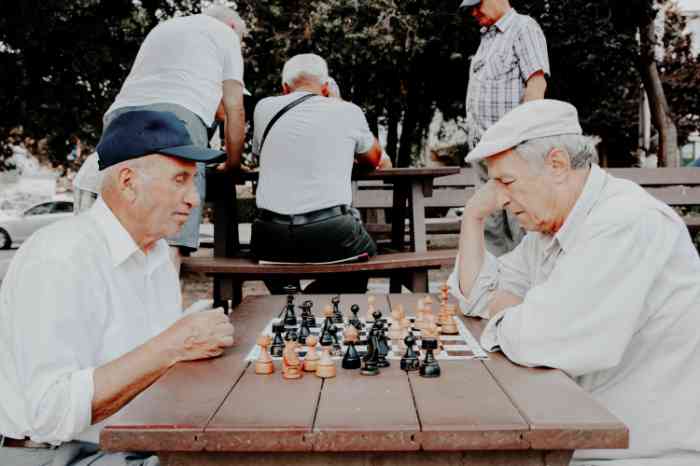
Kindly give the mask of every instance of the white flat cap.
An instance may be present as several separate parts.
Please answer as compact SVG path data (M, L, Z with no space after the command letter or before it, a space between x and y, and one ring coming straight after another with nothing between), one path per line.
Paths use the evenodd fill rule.
M475 162L492 156L512 148L526 141L543 137L570 134L582 135L582 130L578 120L577 109L572 105L562 101L547 99L527 102L510 111L486 131L478 144L464 159L468 162Z

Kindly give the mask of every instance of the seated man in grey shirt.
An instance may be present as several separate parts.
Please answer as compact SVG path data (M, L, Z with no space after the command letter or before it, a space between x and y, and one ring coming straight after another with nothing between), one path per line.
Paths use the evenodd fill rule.
M328 69L324 59L314 54L302 54L291 58L284 66L282 76L284 95L264 99L257 104L254 113L254 151L260 156L260 173L256 202L260 215L253 225L251 242L254 254L260 259L289 262L321 262L337 260L365 253L370 256L376 254L376 246L358 219L351 212L351 173L355 162L372 169L378 166L382 151L368 124L363 112L357 105L334 98L329 98ZM354 279L319 281L309 291L365 293L368 277L361 276ZM296 101L295 106L282 115L267 129L279 111ZM281 292L281 284L267 281L273 292Z

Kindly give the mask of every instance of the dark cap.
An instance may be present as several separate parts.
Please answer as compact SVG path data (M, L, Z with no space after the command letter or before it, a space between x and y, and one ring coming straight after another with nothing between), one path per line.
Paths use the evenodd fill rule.
M470 8L477 5L482 2L480 1L482 0L463 0L459 6L459 10Z
M100 170L124 161L155 153L172 156L187 160L198 162L219 162L225 160L227 154L223 151L209 149L194 145L183 122L170 112L160 112L144 110L127 112L115 118L104 131L100 141L97 146Z

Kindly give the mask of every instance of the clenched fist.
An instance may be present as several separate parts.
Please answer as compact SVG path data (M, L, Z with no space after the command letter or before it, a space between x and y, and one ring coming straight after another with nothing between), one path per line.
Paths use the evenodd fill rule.
M230 321L221 308L194 313L184 316L161 334L169 347L173 350L174 362L195 360L216 357L223 353L224 349L233 345L234 328Z

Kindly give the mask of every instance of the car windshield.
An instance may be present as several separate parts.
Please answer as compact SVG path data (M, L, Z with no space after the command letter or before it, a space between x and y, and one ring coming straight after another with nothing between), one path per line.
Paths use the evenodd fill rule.
M35 215L46 214L51 213L53 203L45 203L33 207L27 210L24 215Z

